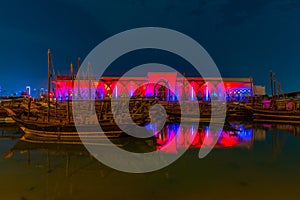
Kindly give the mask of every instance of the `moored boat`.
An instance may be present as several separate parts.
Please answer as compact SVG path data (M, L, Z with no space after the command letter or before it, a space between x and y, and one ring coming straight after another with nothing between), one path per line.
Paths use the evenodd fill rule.
M11 118L13 117L9 117L5 111L6 110L0 109L0 124L8 124L15 123L15 121Z
M14 118L8 117L0 117L0 124L11 124L16 122L12 119Z
M99 121L99 124L85 125L81 125L75 126L74 122L67 123L67 122L50 121L50 122L41 121L40 119L30 118L28 120L27 116L20 115L16 115L10 108L4 108L7 112L18 125L24 134L21 140L30 142L47 143L53 143L76 144L82 144L81 140L83 139L91 144L97 142L105 137L110 138L117 138L123 136L133 128L135 127L135 124L120 124L121 128L114 122L110 120L103 120ZM80 128L80 130L84 130L84 132L80 131L79 135L76 128ZM100 124L102 131L98 131Z
M284 99L280 100L269 100L264 102L260 105L248 106L250 105L244 105L245 108L252 112L253 121L260 122L264 122L285 123L289 123L300 124L300 115L299 104L298 99Z

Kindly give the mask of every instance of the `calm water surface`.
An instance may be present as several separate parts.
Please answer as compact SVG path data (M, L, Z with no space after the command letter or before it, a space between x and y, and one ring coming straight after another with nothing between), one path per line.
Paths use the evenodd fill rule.
M176 153L181 149L186 148L185 141L191 134L197 134L191 148L178 160L171 165L159 171L143 174L130 174L116 171L107 167L96 160L87 152L83 146L41 145L29 144L18 140L16 127L0 127L2 135L0 141L0 189L1 199L24 200L39 199L125 199L173 199L276 199L299 199L300 193L300 136L300 128L296 126L263 124L245 125L240 124L235 127L240 130L237 134L223 131L214 149L205 159L198 159L199 146L203 145L202 139L210 134L205 127L198 131L190 127L181 131L180 135L174 135L174 131L179 127L175 125L170 125L151 142L136 141L126 138L121 141L127 144L126 148L131 149L147 146L168 153ZM176 137L176 144L171 146L168 142L172 137Z

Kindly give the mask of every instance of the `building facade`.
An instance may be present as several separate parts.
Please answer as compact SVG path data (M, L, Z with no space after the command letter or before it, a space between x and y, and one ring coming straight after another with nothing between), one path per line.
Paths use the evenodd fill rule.
M76 79L69 76L58 76L54 82L54 88L55 96L58 100L62 101L74 98L91 99L118 98L124 96L128 96L132 97L136 96L149 97L156 97L162 101L175 101L179 100L200 101L208 101L219 98L223 100L232 101L247 101L253 94L253 82L252 78L212 78L190 77L181 77L176 73L160 73L149 72L146 77L103 77L99 80L91 78L83 77ZM221 92L222 84L223 84L226 94Z

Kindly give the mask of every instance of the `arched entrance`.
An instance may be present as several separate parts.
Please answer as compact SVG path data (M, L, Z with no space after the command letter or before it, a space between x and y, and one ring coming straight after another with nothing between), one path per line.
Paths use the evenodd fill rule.
M170 98L170 91L168 82L167 82L164 80L160 80L155 84L154 89L154 96L158 98L161 101L168 101Z

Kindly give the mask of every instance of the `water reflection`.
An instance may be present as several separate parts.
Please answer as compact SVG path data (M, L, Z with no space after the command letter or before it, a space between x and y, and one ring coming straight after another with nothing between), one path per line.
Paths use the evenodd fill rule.
M230 130L226 130L224 129L219 131L213 132L210 130L208 125L204 126L200 126L198 129L194 128L198 126L191 124L185 125L173 124L169 124L164 127L161 131L155 131L155 125L150 125L146 126L148 130L152 130L155 137L156 143L156 149L163 152L173 153L177 153L180 149L195 148L203 148L212 147L216 148L237 147L242 147L251 148L253 139L253 131L252 127L245 127L245 125L239 125L233 124L233 128ZM216 143L214 142L215 138L219 138Z
M234 123L231 128L224 129L216 132L212 132L207 125L198 127L194 124L178 125L180 124L168 124L161 131L156 131L157 127L152 124L147 125L147 129L153 132L154 137L146 139L124 138L114 139L113 143L118 146L132 152L146 152L158 150L164 153L174 153L191 148L197 149L210 147L219 148L230 148L237 147L250 149L252 148L254 139L261 139L261 136L254 136L253 127L242 124ZM50 166L52 166L50 157L53 155L59 155L65 162L66 175L68 176L69 172L69 165L71 157L92 157L83 145L66 145L58 144L36 143L31 143L20 140L15 143L12 148L8 149L3 156L6 159L12 158L16 155L19 156L23 156L27 163L31 165L32 159L36 158L31 154L41 154L38 156L44 156L46 161L47 171L51 171ZM11 132L11 129L6 128L7 130L3 132L1 139L9 136L15 139L21 136ZM215 138L219 138L215 144L214 140ZM259 128L259 134L263 128ZM95 162L97 161L93 158Z
M235 122L230 129L225 129L219 132L213 133L204 125L197 129L193 126L169 124L161 131L154 130L154 138L147 140L132 140L126 137L114 143L120 143L129 149L138 149L157 150L167 153L173 154L189 147L188 143L191 143L190 149L177 161L164 169L152 173L136 175L118 172L103 165L91 156L83 145L61 145L28 143L15 139L19 137L16 127L1 127L0 153L5 159L0 160L0 176L4 181L0 182L1 191L1 199L121 199L180 199L192 199L200 197L208 199L296 199L300 177L298 172L300 165L299 155L300 151L300 137L294 137L300 134L299 126L271 124L248 124ZM203 140L211 138L217 134L221 134L215 146L215 150L205 159L200 160L197 156L198 149L211 145L211 140Z
M19 131L18 127L17 127L14 125L6 125L2 124L2 126L0 123L0 138L1 140L8 139L6 140L13 139L11 140L18 139L21 135Z
M195 124L182 125L176 124L169 124L159 131L156 130L156 126L152 124L148 124L146 127L148 130L153 132L154 137L152 138L138 140L133 138L121 138L112 140L114 144L131 151L139 150L147 152L157 150L167 153L177 153L178 151L190 148L196 148L196 149L209 147L218 148L233 148L237 147L250 149L254 146L254 141L263 141L267 140L267 132L271 130L272 143L274 147L276 144L285 141L285 134L278 134L281 132L296 136L300 135L300 126L285 124L254 124L236 123L231 123L232 127L228 128L228 127L216 132L212 132L207 125L200 125L197 130ZM65 145L45 144L47 143L39 144L29 143L19 140L11 150L14 151L35 150L40 151L51 150L55 150L58 152L66 151L73 154L75 153L88 155L88 152L83 145ZM0 129L0 139L14 140L19 138L22 135L18 132L18 128L14 126L5 127L1 126ZM214 138L218 137L217 142L214 144ZM280 143L276 146L282 146ZM11 152L9 155L12 156Z
M254 125L248 124L232 123L232 127L215 132L210 130L208 125L199 126L197 130L195 124L182 125L176 124L168 124L161 131L156 131L156 126L152 124L148 124L146 127L148 130L153 132L154 137L146 139L139 140L124 138L114 140L113 143L128 150L133 151L141 149L148 151L158 150L162 152L171 153L177 153L178 151L190 148L205 148L209 147L220 148L230 148L237 147L249 149L253 147L254 141L263 141L267 139L266 133L268 130L285 131L294 135L298 135L300 133L300 129L298 126L288 125L262 124L258 124ZM84 150L84 153L88 153L82 145L53 145L44 143L42 144L27 143L23 141L19 141L12 150L23 149L32 150L56 149L57 151L66 149L70 152L76 153L79 150ZM15 127L0 127L0 133L2 133L1 139L18 139L20 135ZM214 138L219 138L215 144L214 142ZM278 137L272 131L273 137ZM279 139L272 139L273 143ZM146 143L148 148L144 148Z
M222 130L215 146L216 150L211 153L206 159L198 159L197 155L198 149L210 145L210 140L204 144L204 138L212 138L216 133L211 133L207 126L200 126L199 130L192 126L180 126L172 124L168 125L161 132L155 132L155 137L150 140L134 141L129 149L142 148L147 145L165 153L175 153L190 146L186 145L191 141L191 147L176 163L156 172L137 175L118 172L105 166L92 157L83 145L68 145L36 144L15 140L15 131L3 129L3 136L0 141L0 154L7 159L0 159L0 178L5 181L0 182L2 199L115 199L144 199L148 200L157 199L194 199L199 197L209 199L296 199L300 177L299 171L300 165L300 139L299 135L300 131L299 126L268 124L247 124L234 122L231 127L238 131ZM123 138L120 142L127 147L128 138ZM175 143L169 143L173 137Z

